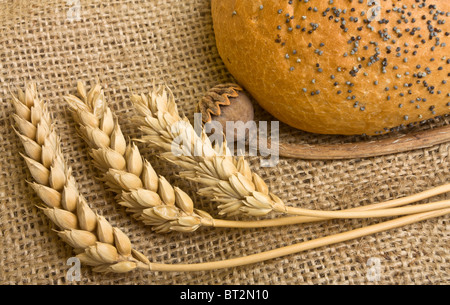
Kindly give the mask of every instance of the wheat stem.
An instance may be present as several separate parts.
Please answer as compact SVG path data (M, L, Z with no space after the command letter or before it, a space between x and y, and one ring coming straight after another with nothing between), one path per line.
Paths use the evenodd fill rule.
M12 102L16 111L14 118L18 129L16 131L25 149L24 158L34 181L29 183L45 205L38 206L44 213L58 228L58 235L76 250L78 258L83 262L94 267L94 271L119 273L134 270L140 265L149 263L142 254L132 248L129 238L117 228L113 228L103 216L98 215L89 207L81 194L61 151L59 138L54 129L51 117L45 103L39 99L35 84L27 84L25 92L18 90L18 96L12 95Z
M368 211L320 211L297 208L290 207L286 207L286 213L314 217L337 218L350 218L348 219L357 218L382 217L388 217L412 214L447 208L450 208L450 200L441 201L405 207L393 208Z
M162 264L158 263L140 264L138 267L145 270L158 271L176 271L181 272L202 271L241 266L265 261L317 248L331 245L366 236L388 230L411 224L433 218L446 215L450 213L450 209L444 209L405 216L395 219L364 227L345 232L314 239L292 245L279 248L252 255L219 261L193 264Z

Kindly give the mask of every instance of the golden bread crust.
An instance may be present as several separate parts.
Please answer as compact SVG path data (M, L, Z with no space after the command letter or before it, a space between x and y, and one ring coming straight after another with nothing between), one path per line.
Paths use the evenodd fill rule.
M450 1L418 1L412 0L392 1L352 1L334 0L286 1L212 0L212 14L217 47L220 55L229 71L263 108L281 121L296 128L310 132L328 134L382 134L403 126L450 113L450 47Z

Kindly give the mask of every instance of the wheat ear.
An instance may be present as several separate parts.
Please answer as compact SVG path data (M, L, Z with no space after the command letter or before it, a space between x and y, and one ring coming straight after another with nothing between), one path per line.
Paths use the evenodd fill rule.
M39 207L44 213L58 228L58 235L66 242L75 249L81 262L88 265L94 266L94 271L101 272L126 272L136 269L139 265L148 264L148 260L140 253L132 248L129 238L118 228L114 227L102 216L98 215L90 208L79 190L74 178L71 173L71 167L67 165L60 147L60 140L54 129L51 118L45 103L39 99L35 84L27 84L25 92L19 89L17 96L12 93L12 100L15 110L13 117L17 126L15 130L23 145L26 154L21 154L24 159L34 181L28 183L45 204Z
M163 158L186 169L179 175L207 186L199 190L199 194L210 197L219 203L220 214L232 215L243 213L255 216L261 216L274 211L294 215L301 215L305 217L334 218L353 218L384 217L410 214L450 207L450 201L445 201L416 206L391 209L387 210L385 203L381 203L365 207L340 211L318 211L286 206L280 198L271 192L261 177L252 172L246 160L242 157L237 159L232 157L225 141L222 146L212 145L204 130L196 131L186 118L182 118L178 113L174 97L170 90L161 86L151 91L149 95L133 95L131 99L139 114L138 122L141 130L145 133L142 140L155 145L166 151L161 154ZM441 188L450 192L450 183ZM390 209L396 205L389 205Z
M221 146L217 143L213 146L206 134L202 129L198 135L188 120L180 116L172 93L168 88L161 86L152 90L148 95L132 95L131 100L139 113L138 122L140 128L145 134L141 140L154 144L167 152L162 153L163 158L180 166L186 170L179 175L207 186L199 190L199 194L207 196L220 203L218 206L220 214L230 216L242 213L257 216L265 215L274 210L284 212L286 208L284 202L277 196L269 191L268 187L261 177L251 171L248 162L242 157L237 159L232 157L225 141Z

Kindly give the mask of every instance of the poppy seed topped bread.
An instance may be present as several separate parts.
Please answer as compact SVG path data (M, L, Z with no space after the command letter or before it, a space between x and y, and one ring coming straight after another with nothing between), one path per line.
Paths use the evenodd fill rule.
M263 0L212 0L212 15L217 47L220 55L229 71L263 108L281 121L293 127L314 133L351 135L356 134L382 134L418 122L450 113L450 36L450 0L386 0L293 0L289 1Z

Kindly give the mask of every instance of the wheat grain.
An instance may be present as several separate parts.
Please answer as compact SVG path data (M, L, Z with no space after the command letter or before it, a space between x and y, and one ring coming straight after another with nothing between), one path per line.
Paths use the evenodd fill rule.
M160 271L184 271L182 272L195 271L212 270L222 268L229 268L251 264L301 252L350 240L392 229L422 221L432 218L450 214L450 209L442 209L423 213L405 216L368 226L344 232L313 239L295 244L259 253L246 256L219 261L194 264L166 264L152 263L148 265L149 270Z
M149 263L144 256L135 250L131 251L131 244L129 239L119 228L113 228L105 218L96 214L93 210L89 208L84 198L80 193L71 172L71 168L67 165L61 152L60 140L55 131L46 104L39 99L35 84L28 84L24 93L19 88L17 96L12 93L12 102L16 112L13 116L16 123L17 130L15 130L24 147L25 153L23 157L35 182L29 182L30 185L45 205L39 206L44 213L58 228L58 235L79 253L77 257L85 264L95 266L94 270L101 272L128 272Z

